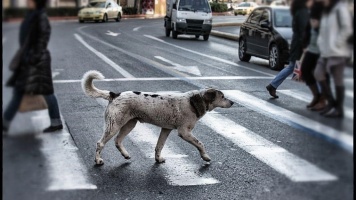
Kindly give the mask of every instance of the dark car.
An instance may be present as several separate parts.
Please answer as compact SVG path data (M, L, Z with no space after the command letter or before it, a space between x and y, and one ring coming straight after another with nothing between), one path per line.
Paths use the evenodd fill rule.
M288 61L290 44L292 36L292 19L289 8L285 6L279 6L275 7L271 6L266 6L264 7L259 7L255 9L241 26L240 30L239 45L239 59L242 61L248 62L252 56L261 57L259 58L269 59L269 65L272 70L281 70Z

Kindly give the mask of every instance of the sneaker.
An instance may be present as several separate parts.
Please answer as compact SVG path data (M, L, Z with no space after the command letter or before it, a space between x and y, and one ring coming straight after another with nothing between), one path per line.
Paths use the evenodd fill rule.
M274 88L270 83L267 87L266 85L266 88L271 96L275 98L279 98L280 97L276 95L276 88Z
M55 126L51 126L43 130L44 133L54 132L55 131L62 130L63 129L63 125L61 124L62 125Z

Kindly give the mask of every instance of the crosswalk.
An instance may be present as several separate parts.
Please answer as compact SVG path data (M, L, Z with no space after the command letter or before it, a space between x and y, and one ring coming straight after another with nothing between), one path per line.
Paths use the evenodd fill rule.
M322 166L318 166L294 154L241 125L229 118L229 115L225 116L213 111L205 115L198 123L207 128L222 136L263 163L268 167L286 177L293 182L327 182L339 180L336 175L324 170ZM275 105L239 90L222 90L227 98L253 111L271 118L300 131L305 132L311 132L321 135L328 140L341 147L353 155L353 135L336 129L300 115L281 107ZM170 160L160 166L165 170L165 175L168 184L176 186L217 184L221 182L215 177L208 173L201 174L197 173L199 166L190 159L177 145L168 140L163 150L162 155ZM149 124L138 124L127 138L139 147L141 153L149 159L154 159L154 149L158 139L159 128ZM101 106L106 107L108 102L102 99L96 99ZM289 95L290 91L282 91L281 94ZM160 91L164 93L170 93L178 91ZM299 91L292 91L298 93ZM304 101L304 99L298 99Z

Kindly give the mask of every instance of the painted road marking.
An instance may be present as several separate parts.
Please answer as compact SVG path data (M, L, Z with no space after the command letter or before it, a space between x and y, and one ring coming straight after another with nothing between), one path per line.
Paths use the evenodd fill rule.
M132 30L134 31L138 31L141 27L141 26L137 27L136 27Z
M183 66L160 56L154 56L155 58L167 63L168 63L173 66L174 66L173 68L179 71L185 72L199 76L201 76L201 73L198 67L194 66Z
M219 181L213 178L210 174L206 173L200 173L199 170L200 166L191 163L187 158L188 156L184 154L182 150L173 143L172 143L167 140L161 154L166 159L165 163L158 165L166 171L165 176L167 178L170 185L181 186L201 185L214 184L219 183ZM138 145L140 150L146 157L154 159L154 153L156 145L158 140L158 135L154 132L159 133L160 129L152 125L137 123L136 127L133 130L128 136L130 140ZM106 107L108 103L105 99L97 99L97 101L101 106Z
M206 77L184 77L185 79L192 80L241 80L266 79L273 79L273 77L259 76L208 76ZM148 78L123 78L111 79L95 80L98 81L108 81L106 82L113 81L172 81L179 80L183 81L182 78L178 77L150 77ZM57 83L78 83L82 81L80 80L55 80L52 82Z
M282 92L280 93L290 96L294 98L308 103L311 102L312 98L312 95L308 94L298 90L278 90L278 92ZM353 113L353 108L347 107L345 105L344 109L344 113L345 117L350 119L353 120L354 112Z
M306 132L318 135L332 141L343 148L349 152L353 154L353 136L347 133L333 128L325 125L303 116L295 113L283 108L270 103L241 91L237 90L223 90L223 92L227 98L240 104L250 109L284 123L296 128L301 129Z
M167 158L164 164L161 164L162 168L164 168L166 172L165 176L168 180L169 184L173 185L182 186L201 185L214 184L219 183L219 181L211 177L211 175L207 173L202 174L198 172L200 167L201 166L193 164L185 157L181 157L177 156L173 159L174 158L169 159L164 155L175 155L181 151L177 146L170 144L165 144L164 148L162 151L162 157ZM151 157L152 153L150 152L154 152L155 147L159 137L155 135L153 130L159 133L159 129L154 129L150 126L138 123L130 135L128 135L131 141L135 142L140 147L140 151L146 155L147 157Z
M178 48L185 51L199 55L205 57L221 62L234 66L246 69L252 71L262 74L270 76L275 76L275 75L265 72L263 72L258 70L252 69L254 68L242 66L231 61L227 60L217 57L205 54L192 50L176 45L166 42L165 41L150 35L143 35L146 37L151 39L162 43L168 45L172 46L176 48Z
M354 92L351 90L345 90L346 97L347 96L351 98L354 98Z
M106 34L107 35L114 36L115 37L119 35L121 33L115 33L108 30Z
M204 124L224 137L230 140L244 150L266 164L278 172L284 175L292 181L297 182L326 181L332 181L337 180L337 177L325 171L305 160L289 152L283 148L278 146L255 133L219 114L206 114L200 121Z
M91 51L95 54L105 62L115 69L116 70L122 75L126 78L133 78L135 77L128 72L115 63L107 57L100 52L95 49L85 42L82 38L82 37L77 34L74 34L75 38Z

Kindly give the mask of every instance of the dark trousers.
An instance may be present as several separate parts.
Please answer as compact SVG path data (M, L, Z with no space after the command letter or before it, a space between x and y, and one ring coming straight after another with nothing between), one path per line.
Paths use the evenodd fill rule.
M308 86L316 84L316 80L314 76L314 71L316 67L317 62L320 55L319 54L315 54L310 52L306 52L306 53L303 60L301 64L301 68L302 78Z
M4 118L7 122L11 122L15 116L20 106L24 93L15 88L13 90L13 95L11 100L4 113ZM60 119L60 113L58 103L56 98L54 94L50 94L52 95L43 95L47 104L49 113L50 119Z

